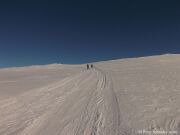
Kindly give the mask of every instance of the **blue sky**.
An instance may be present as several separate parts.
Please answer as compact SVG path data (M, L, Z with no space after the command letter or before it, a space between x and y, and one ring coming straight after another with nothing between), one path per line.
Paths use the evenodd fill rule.
M38 1L22 1L18 0L16 1L0 2L0 67L24 66L29 65L41 64L58 63L75 64L91 62L104 60L117 59L129 57L135 57L153 55L168 53L180 53L180 16L180 2L176 0L172 1L166 0L155 0L147 1L141 0L133 1L129 0L125 1L92 1L56 1L50 0Z

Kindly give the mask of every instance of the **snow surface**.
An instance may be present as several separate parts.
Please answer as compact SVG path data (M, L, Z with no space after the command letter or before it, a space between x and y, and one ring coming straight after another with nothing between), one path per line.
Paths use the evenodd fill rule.
M178 134L180 129L180 55L163 55L157 56L107 61L95 63L94 62L95 68L86 71L86 65L69 65L55 64L43 66L36 66L17 68L0 69L0 135L138 135L148 131L171 131L175 134ZM149 134L156 134L158 133L152 132Z

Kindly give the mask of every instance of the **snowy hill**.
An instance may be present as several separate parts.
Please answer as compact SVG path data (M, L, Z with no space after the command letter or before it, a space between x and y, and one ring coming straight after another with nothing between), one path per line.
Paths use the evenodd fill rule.
M17 68L0 69L0 135L129 135L142 134L141 131L173 131L176 135L180 128L180 55L172 55L168 54L166 55L126 59L99 62L94 64L95 68L86 71L86 65L69 65L55 64L43 66L36 66Z

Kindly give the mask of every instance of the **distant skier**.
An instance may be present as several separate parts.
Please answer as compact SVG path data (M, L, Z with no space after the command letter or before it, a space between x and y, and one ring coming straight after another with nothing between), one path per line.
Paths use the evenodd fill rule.
M91 68L93 68L93 64L91 64Z
M89 64L87 64L87 71L89 68Z

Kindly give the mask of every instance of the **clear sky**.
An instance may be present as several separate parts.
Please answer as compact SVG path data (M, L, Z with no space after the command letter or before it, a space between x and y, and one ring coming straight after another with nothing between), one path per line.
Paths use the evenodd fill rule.
M161 54L166 53L180 53L180 0L121 0L115 1L111 0L107 1L90 0L76 1L60 0L56 1L50 0L37 1L29 0L15 0L11 1L9 0L4 2L0 1L0 67L22 66L39 64L60 63L72 64L79 63L84 63L105 60L144 56Z

